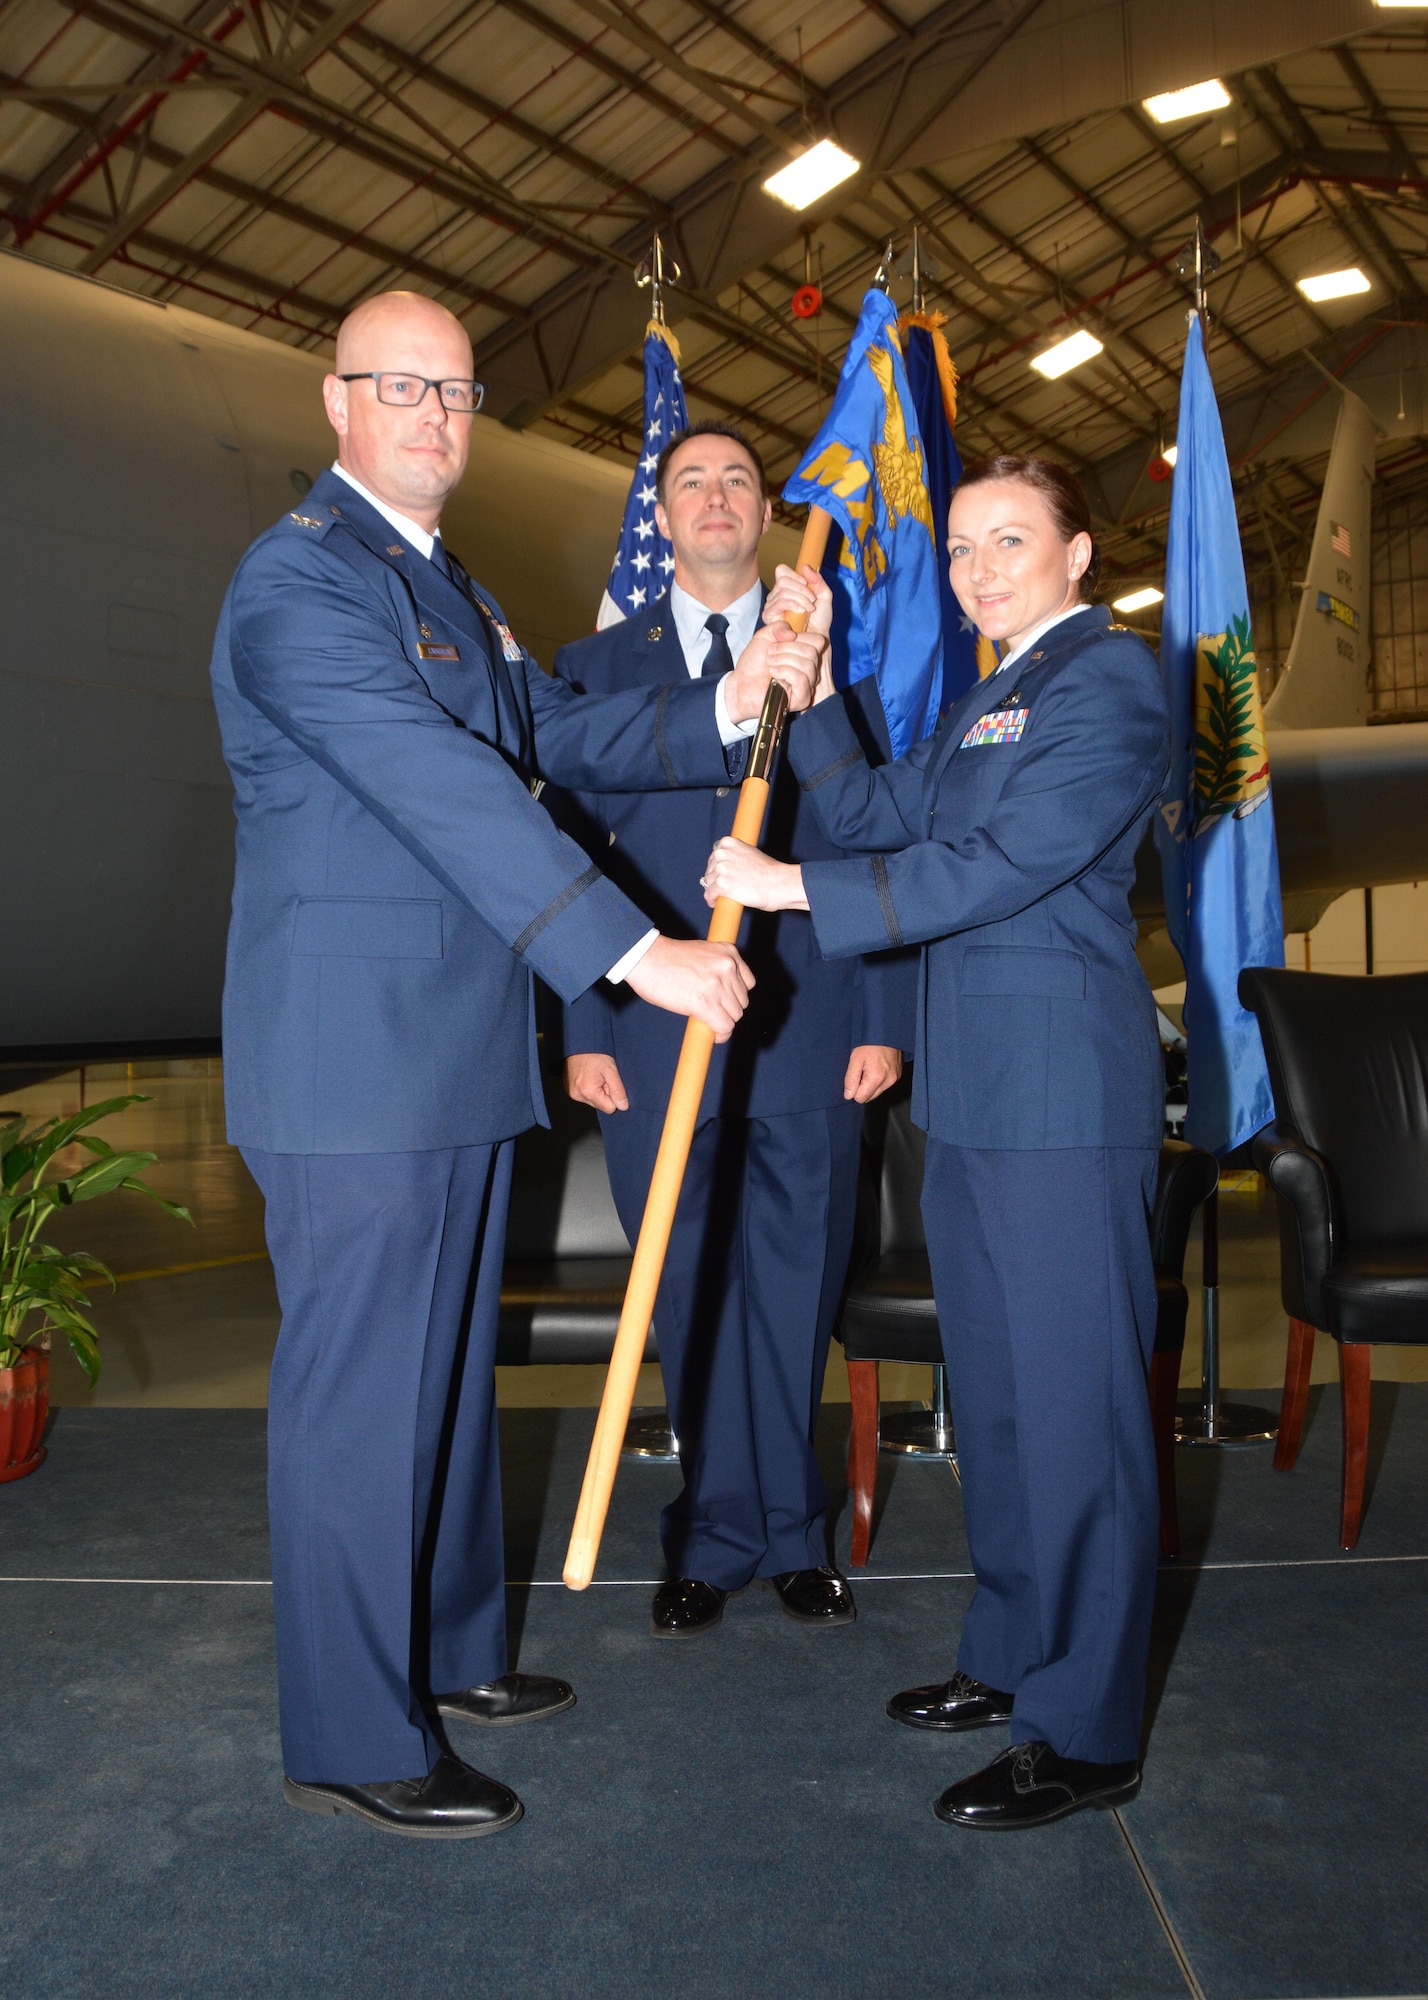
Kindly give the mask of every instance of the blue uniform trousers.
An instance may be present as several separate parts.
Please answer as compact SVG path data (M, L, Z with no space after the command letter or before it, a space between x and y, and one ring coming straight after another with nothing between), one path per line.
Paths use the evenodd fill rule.
M513 1141L492 1145L389 1154L309 1155L243 1152L266 1201L266 1232L283 1312L269 1399L269 1501L282 1746L286 1775L304 1782L379 1782L422 1775L440 1752L418 1697L488 1682L507 1671L501 1504L493 1368Z
M1106 1763L1137 1758L1157 1560L1157 1483L1145 1381L1157 1314L1147 1218L1154 1196L1158 1155L1150 1149L980 1150L928 1140L922 1204L958 1443L960 1477L977 1588L963 1624L957 1665L980 1681L1014 1694L1011 1741L1045 1740L1061 1755Z
M851 1247L862 1110L854 1103L767 1118L712 1118L696 1130L655 1314L667 1402L680 1447L685 1489L661 1516L662 1539L669 1572L731 1590L762 1577L827 1563L826 1489L812 1449L828 1345ZM663 1121L662 1114L632 1111L602 1116L609 1180L622 1223L632 1243L638 1231Z

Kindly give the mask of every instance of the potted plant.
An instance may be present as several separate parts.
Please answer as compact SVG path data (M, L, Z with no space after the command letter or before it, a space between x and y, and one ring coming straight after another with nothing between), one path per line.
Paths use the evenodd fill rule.
M49 1346L52 1332L63 1331L92 1384L100 1378L98 1334L84 1310L86 1292L98 1282L116 1286L112 1272L86 1252L66 1252L44 1239L46 1227L57 1211L122 1189L140 1193L189 1223L189 1210L158 1195L135 1175L158 1158L150 1151L118 1151L88 1129L106 1117L149 1098L139 1094L110 1099L71 1115L31 1125L21 1113L0 1113L0 1483L34 1472L45 1456L42 1440L48 1409ZM74 1144L94 1157L70 1174L54 1171L57 1155Z

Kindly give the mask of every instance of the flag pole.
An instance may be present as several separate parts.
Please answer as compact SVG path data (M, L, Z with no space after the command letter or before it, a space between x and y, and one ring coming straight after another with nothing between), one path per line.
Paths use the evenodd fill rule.
M692 1017L687 1023L615 1339L563 1573L564 1583L573 1590L585 1590L592 1580L687 1163L714 1044L713 1030ZM760 843L769 793L771 768L787 712L787 698L778 682L769 683L733 823L733 837L755 847ZM798 566L821 567L833 518L817 506L810 508L798 557ZM716 903L707 934L709 941L735 944L744 912L743 905L723 896ZM785 620L795 631L805 630L808 618L795 612Z

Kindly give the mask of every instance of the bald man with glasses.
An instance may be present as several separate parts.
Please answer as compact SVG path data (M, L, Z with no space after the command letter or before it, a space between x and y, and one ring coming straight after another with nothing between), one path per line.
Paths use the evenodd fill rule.
M575 1701L565 1681L508 1672L493 1362L514 1135L546 1117L536 1063L534 976L567 1001L604 978L729 1037L753 980L733 947L670 939L555 826L531 791L539 777L588 789L730 782L746 756L738 725L758 712L772 673L800 708L811 698L818 644L761 634L720 682L583 700L540 672L510 631L497 604L440 542L441 507L464 473L480 394L465 329L434 301L392 292L360 306L341 327L324 403L338 441L337 463L245 554L224 602L211 669L223 743L236 794L237 861L223 1011L227 1128L260 1185L283 1317L270 1386L269 1497L285 1796L293 1806L419 1837L473 1837L512 1825L522 1812L515 1794L450 1752L436 1717L494 1726L550 1716Z

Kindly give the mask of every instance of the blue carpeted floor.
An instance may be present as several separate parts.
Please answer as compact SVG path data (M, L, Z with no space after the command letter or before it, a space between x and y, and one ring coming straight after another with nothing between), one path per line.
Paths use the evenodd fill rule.
M1201 1992L1210 2000L1428 1992L1428 1771L1419 1680L1428 1650L1428 1387L1376 1391L1372 1496L1358 1554L1336 1552L1337 1397L1319 1399L1298 1471L1273 1476L1267 1452L1180 1455L1185 1562L1162 1578L1144 1792L1122 1815L1084 1815L1039 1834L995 1841L941 1827L928 1809L937 1791L1000 1748L999 1731L951 1740L898 1729L881 1712L888 1693L949 1670L957 1621L971 1591L955 1481L946 1469L885 1461L874 1550L852 1630L811 1634L789 1624L766 1589L743 1593L708 1640L661 1646L647 1636L648 1585L659 1573L654 1521L676 1475L657 1465L622 1466L598 1586L576 1598L556 1585L592 1417L589 1411L511 1411L502 1416L512 1597L522 1667L570 1674L581 1704L549 1724L501 1734L453 1726L455 1747L520 1790L528 1816L510 1835L472 1844L409 1843L289 1811L280 1800L264 1523L261 1412L98 1410L60 1413L42 1472L1 1490L0 1672L8 1697L0 1851L7 1893L0 1968L15 2000L55 1996L411 1996L697 1996L1160 1996ZM846 1413L828 1412L825 1445L836 1477Z

